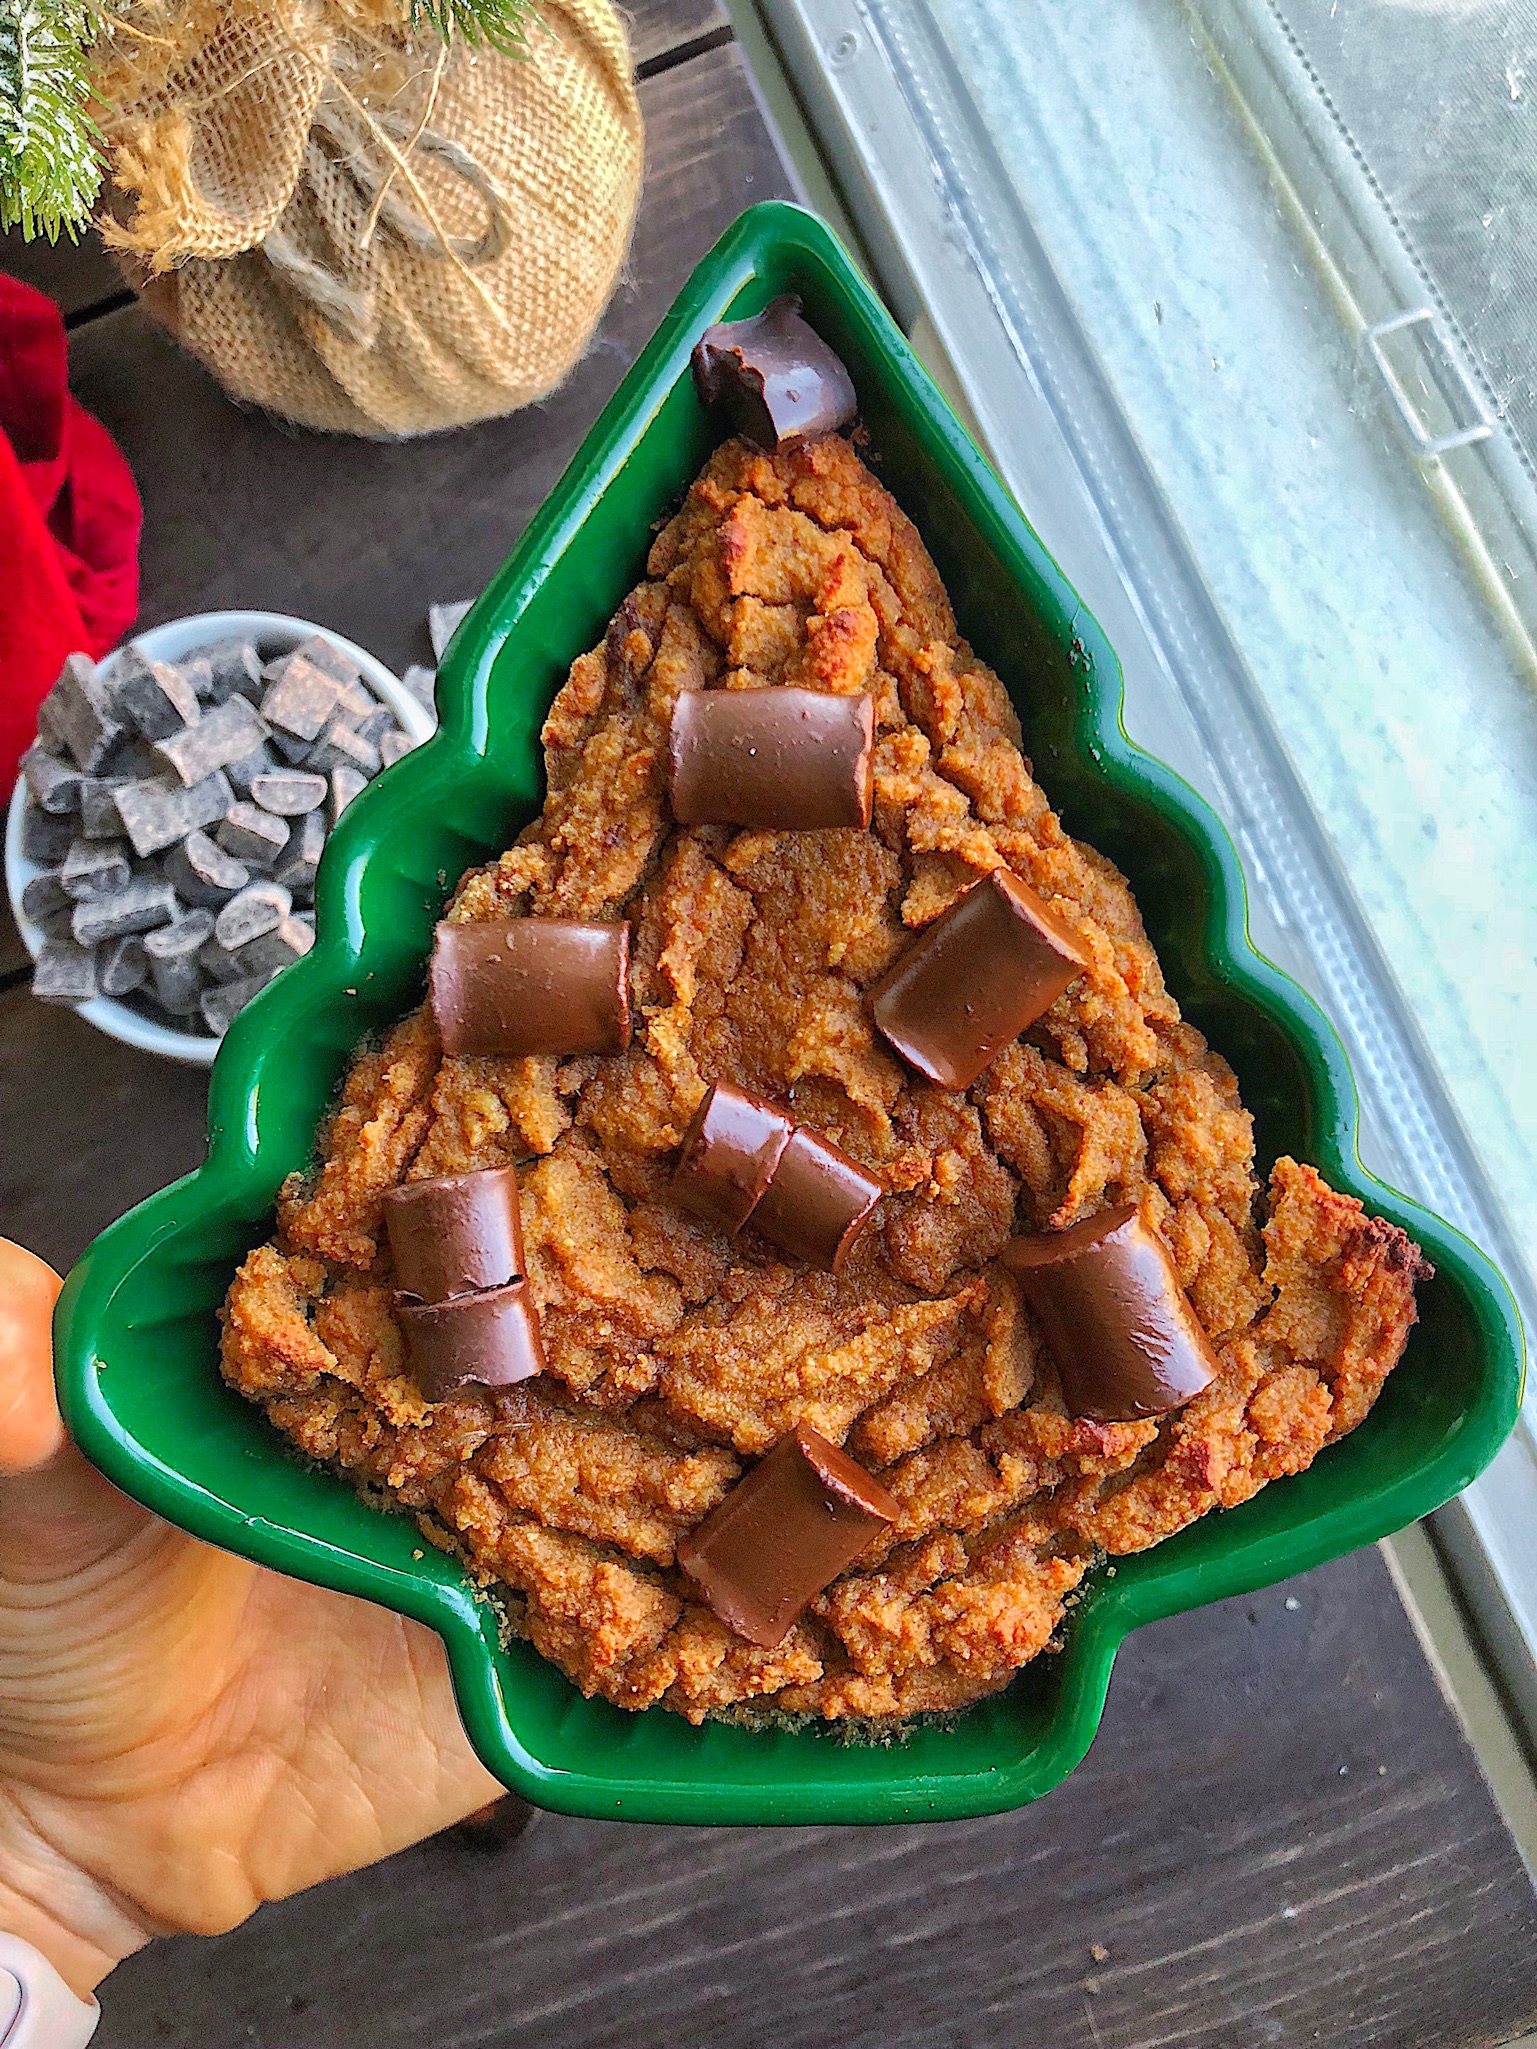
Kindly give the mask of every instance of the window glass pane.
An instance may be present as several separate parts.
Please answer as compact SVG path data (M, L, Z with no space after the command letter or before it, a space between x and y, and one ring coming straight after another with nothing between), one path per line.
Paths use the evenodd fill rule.
M971 238L1004 317L1078 447L1110 537L1213 758L1215 781L1255 824L1246 849L1302 953L1334 944L1290 882L1286 840L1323 824L1335 863L1376 936L1377 963L1400 988L1406 1029L1426 1041L1520 1246L1537 1240L1537 1065L1526 1056L1537 981L1537 701L1522 622L1490 575L1446 462L1417 455L1346 272L1198 17L1159 0L1065 0L1023 10L1010 0L866 0L865 12L908 93L955 214ZM1248 691L1283 749L1311 815L1264 823L1264 763L1234 760L1227 727ZM1398 1160L1434 1198L1433 1135L1402 1114ZM1379 338L1379 355L1408 382L1434 429L1434 376L1419 386L1397 329ZM1315 958L1310 976L1339 1013L1343 971ZM1189 623L1203 602L1226 652ZM1422 19L1421 11L1361 3L1354 12ZM1447 405L1466 397L1452 364ZM1371 1084L1371 1047L1353 1046ZM1171 590L1171 562L1189 587Z

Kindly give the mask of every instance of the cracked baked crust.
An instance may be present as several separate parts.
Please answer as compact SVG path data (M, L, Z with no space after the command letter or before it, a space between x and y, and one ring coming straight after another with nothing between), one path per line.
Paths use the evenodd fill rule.
M276 1239L246 1259L224 1309L223 1371L304 1451L387 1495L506 1596L517 1626L581 1688L633 1709L659 1702L695 1720L742 1704L827 1717L902 1717L974 1702L1053 1642L1066 1599L1098 1555L1137 1550L1291 1472L1361 1420L1403 1347L1424 1262L1408 1238L1289 1158L1259 1187L1250 1124L1228 1066L1178 1014L1124 878L1065 833L1031 774L1005 690L963 642L917 531L840 437L770 456L729 442L700 476L598 648L576 660L543 728L549 787L543 815L502 858L464 877L448 915L632 918L635 1042L624 1056L567 1060L444 1057L425 1011L355 1059L311 1175L284 1187ZM1201 1397L1161 1421L1101 1424L1069 1419L1039 1329L995 1253L1016 1229L1057 1228L1121 1202L1142 1202L1163 1236L1223 1370ZM407 1374L379 1211L382 1192L406 1178L502 1165L519 1162L529 1279L540 1310L548 1373L497 1397L471 1392L429 1407ZM1092 962L1083 977L962 1096L922 1084L874 1036L860 995L920 927L1000 860L1024 878L1079 932ZM671 827L664 802L666 728L679 689L787 684L875 696L878 724L874 829L801 835ZM803 1418L875 1470L903 1507L890 1537L828 1588L777 1650L743 1643L690 1594L674 1549L754 1458ZM884 1181L883 1217L839 1277L786 1262L749 1227L734 1245L669 1202L671 1158L708 1083L719 1075L786 1101Z

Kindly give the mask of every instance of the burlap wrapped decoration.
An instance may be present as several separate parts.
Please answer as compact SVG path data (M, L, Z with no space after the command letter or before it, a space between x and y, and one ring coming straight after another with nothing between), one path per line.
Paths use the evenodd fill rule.
M401 0L132 0L112 11L97 51L99 112L120 197L103 230L150 308L232 393L307 425L373 436L413 435L507 412L547 394L578 361L611 294L627 250L642 168L643 132L622 25L607 0L543 0L523 58L409 35Z

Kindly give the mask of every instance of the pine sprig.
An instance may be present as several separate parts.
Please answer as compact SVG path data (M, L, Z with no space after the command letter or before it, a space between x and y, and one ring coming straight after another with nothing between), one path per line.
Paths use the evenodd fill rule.
M55 241L61 229L74 236L88 218L103 175L100 137L86 110L89 97L87 50L96 26L89 0L0 0L0 231L19 224L27 238L42 232Z
M526 56L528 31L537 11L536 0L411 0L411 19L413 27L435 33L447 41L456 36L471 45L485 42L505 55Z

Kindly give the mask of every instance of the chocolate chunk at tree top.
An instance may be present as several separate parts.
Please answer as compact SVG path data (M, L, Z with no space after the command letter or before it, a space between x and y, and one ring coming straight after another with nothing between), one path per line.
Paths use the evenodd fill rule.
M1005 689L962 638L917 531L840 435L823 433L768 451L732 440L708 462L599 646L575 661L543 727L548 789L542 813L503 855L463 877L444 917L453 1001L424 1007L356 1056L310 1172L282 1191L276 1236L245 1261L225 1308L224 1371L299 1447L404 1509L498 1598L508 1622L580 1687L631 1709L892 1718L956 1709L999 1689L1063 1627L1067 1598L1104 1555L1133 1552L1304 1467L1365 1415L1406 1340L1420 1260L1409 1240L1289 1158L1256 1175L1251 1124L1228 1064L1179 1013L1123 876L1067 833L1032 775ZM680 693L795 691L872 703L872 822L801 829L678 823L669 802L669 742ZM1153 1399L1101 1399L1036 1283L1001 1257L1015 1238L1063 1235L1123 1209L1161 1262L1145 1301L1205 1364ZM526 1300L543 1367L491 1389L473 1377L534 1356L479 1345L499 1290L399 1309L385 1198L403 1184L510 1167L518 1174ZM890 1503L848 1552L798 1576L784 1633L773 1639L751 1546L725 1566L717 1530L797 1432L840 1451ZM509 959L507 935L564 925L630 935L622 977L612 940L582 1005L540 999L552 1027L522 1039L523 999L479 998L458 962ZM769 1230L799 1133L842 1156L879 1196L839 1262L819 1263ZM713 1083L758 1100L761 1122L710 1134L738 1154L710 1206L679 1199L680 1153ZM930 942L948 963L937 987L902 988L900 968ZM1013 1009L982 1017L971 969L981 960ZM952 956L945 937L980 896L987 929ZM931 1081L913 1057L921 1044L948 1049L949 1070ZM798 1510L770 1492L774 1528L790 1532ZM1116 1334L1105 1275L1088 1298ZM422 1349L406 1314L437 1318Z
M856 394L844 364L803 317L797 297L777 297L760 314L708 328L693 352L692 371L701 401L719 408L733 430L769 451L836 431L853 421L857 408Z

